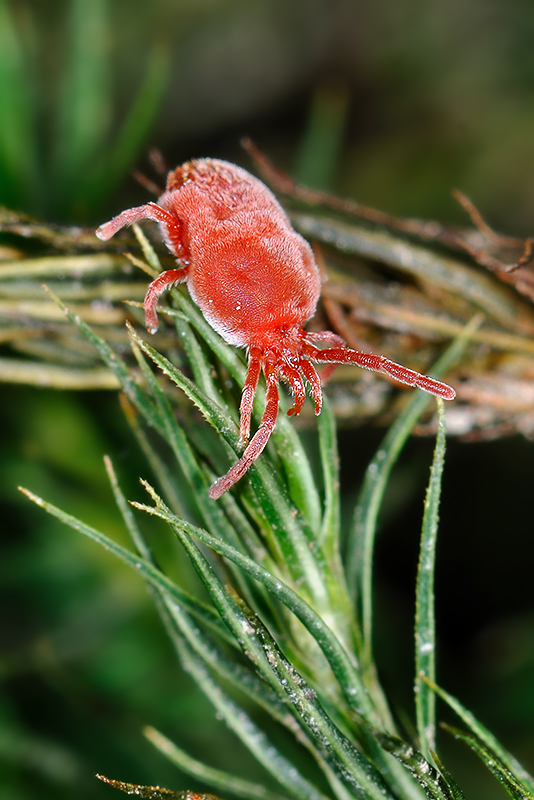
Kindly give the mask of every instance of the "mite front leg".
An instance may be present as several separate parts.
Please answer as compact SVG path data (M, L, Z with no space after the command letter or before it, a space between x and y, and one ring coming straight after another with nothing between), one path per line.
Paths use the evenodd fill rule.
M149 333L154 334L158 331L157 302L160 295L167 289L175 285L184 281L187 277L187 267L179 269L167 270L161 273L149 286L143 305L145 316L145 325Z
M349 348L330 348L321 350L311 345L305 345L302 353L315 361L326 363L353 363L363 368L387 375L404 384L418 387L429 393L447 400L453 400L456 395L455 389L446 384L407 368L392 361L383 356L353 350Z
M159 223L166 243L169 249L177 258L182 259L188 264L189 260L183 243L182 226L179 217L153 202L146 205L125 210L115 218L99 227L95 234L102 240L107 240L124 227L140 221L146 219ZM151 333L155 333L158 328L158 321L156 307L159 296L168 288L185 280L187 276L187 265L180 269L168 270L160 274L150 285L144 300L145 322L147 330Z
M267 364L264 369L267 385L265 410L259 428L245 450L240 460L230 468L227 474L215 481L209 491L209 496L213 499L218 499L236 483L247 471L264 450L275 426L279 408L278 382L276 369Z
M124 227L131 225L142 220L147 219L158 222L170 227L174 226L178 222L177 218L167 211L153 202L149 202L148 204L138 207L131 208L124 211L110 221L101 225L96 232L96 236L100 239L104 241L108 240Z
M433 395L449 401L456 397L456 391L449 385L425 375L424 375L391 361L383 356L378 356L381 360L377 371L384 373L405 384L419 388ZM377 369L374 365L370 369Z

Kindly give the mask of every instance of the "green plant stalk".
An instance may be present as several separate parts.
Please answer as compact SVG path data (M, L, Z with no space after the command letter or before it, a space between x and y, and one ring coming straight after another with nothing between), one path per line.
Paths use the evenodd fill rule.
M21 491L31 500L65 524L98 543L140 574L156 592L155 599L160 601L158 609L166 624L171 639L175 644L181 658L185 640L194 651L199 664L205 663L266 709L283 724L287 724L287 715L276 694L271 692L266 685L258 680L257 676L229 659L198 627L198 623L203 624L207 630L235 647L235 640L229 636L226 626L221 624L220 618L212 609L180 589L155 567L150 551L141 542L142 538L137 525L133 522L135 539L150 560L137 556L114 542L101 533L21 487ZM128 522L128 529L132 527L132 521Z
M210 363L203 353L202 349L185 317L177 315L174 319L178 339L182 343L192 371L194 383L203 391L205 395L215 402L222 406L224 403L221 393L215 382L213 369Z
M445 438L443 408L440 402L438 436L423 522L415 633L418 646L416 711L423 754L383 730L394 728L375 677L371 649L371 631L357 653L369 647L369 661L362 672L351 648L352 615L343 591L333 591L344 582L339 559L339 506L334 423L327 404L318 425L325 500L324 512L310 522L307 492L317 493L307 459L287 481L281 470L280 439L251 471L250 479L219 503L211 503L212 515L200 510L207 532L175 516L148 486L157 508L138 507L169 522L210 594L215 609L198 602L169 581L153 562L153 557L119 487L109 460L107 466L118 506L140 556L134 555L99 533L34 496L29 496L61 520L100 543L136 570L153 589L154 600L182 662L248 748L295 797L325 799L260 732L243 708L226 695L223 685L240 690L294 734L309 749L327 777L338 800L354 797L377 800L385 794L399 798L418 797L418 786L401 781L399 771L411 782L406 766L432 800L462 800L461 791L450 781L434 753L434 709L435 649L433 575L440 484ZM89 326L60 303L63 312L103 357L132 404L170 445L189 473L195 493L212 479L211 470L202 463L203 454L217 466L220 456L209 452L212 433L187 436L178 424L168 398L173 395L153 370L145 354L184 391L234 450L237 436L235 425L219 404L224 401L212 379L208 349L196 337L206 325L199 312L181 292L174 293L179 310L170 312L187 344L197 386L132 331L133 348L140 370L129 368ZM370 472L378 474L363 508L360 547L369 559L355 570L354 584L360 612L371 599L372 548L378 511L389 471L413 424L413 407L400 428L393 427ZM515 777L497 752L478 740L474 749L487 764L495 756L495 772L513 797L532 797L526 781ZM228 572L224 561L215 559L214 569L195 540L199 540L229 562L244 602L220 578ZM315 647L306 649L308 633L325 653L338 683L328 674L329 684L322 684L322 656ZM272 543L279 542L289 528L290 534L276 552L277 564L265 550L260 535L269 529ZM233 350L220 342L216 346L238 376L245 368ZM288 555L299 560L301 549L309 558L301 572L284 571ZM254 611L258 605L294 663L290 662ZM227 647L240 647L249 662L233 662ZM165 468L146 440L146 450L162 476ZM194 334L183 318L196 314L200 321ZM266 517L257 535L248 519ZM300 624L293 624L289 611L304 625L306 637L299 640ZM333 686L341 701L337 710L332 706ZM336 616L350 620L338 632ZM362 725L362 707L373 728ZM378 750L378 741L400 764ZM316 652L317 663L305 661ZM314 676L309 686L302 676ZM287 482L294 484L288 495ZM320 703L313 687L321 693Z
M194 679L229 727L257 759L284 787L303 800L309 796L317 800L326 800L322 794L294 768L249 716L246 711L227 695L220 683L221 678L243 691L255 702L270 710L274 718L288 726L287 715L278 697L274 693L274 701L268 687L253 673L248 672L238 664L232 663L192 626L181 608L175 604L172 608L166 603L156 602L157 608L183 667ZM211 675L213 669L218 677Z
M338 777L358 800L388 800L391 796L379 772L333 724L318 701L316 693L297 672L292 664L288 662L265 626L260 619L244 606L241 601L240 606L249 622L254 634L262 644L270 667L287 696L291 708L296 717L308 728L322 756L337 773Z
M183 636L198 658L219 677L227 681L249 696L249 698L260 705L282 724L287 725L287 716L285 708L275 693L271 692L266 685L257 675L231 659L199 628L196 620L187 612L185 608L169 598L164 591L153 583L150 587L155 594L156 606L179 653ZM120 488L111 460L105 456L105 465L116 502L134 545L143 558L157 568L156 564L132 512L131 506L126 500ZM176 640L176 625L179 631L179 640Z
M201 467L183 428L178 424L168 399L163 392L155 376L146 364L137 345L139 340L130 327L133 343L133 350L156 404L164 426L164 435L176 458L197 499L198 513L209 529L217 531L218 535L227 536L229 540L238 543L234 529L229 525L223 512L219 505L210 500L208 493L209 485L207 477Z
M136 549L143 558L157 568L157 564L153 558L152 553L143 536L130 506L123 494L120 488L116 473L110 457L106 455L104 458L105 469L112 489L115 501L118 507L131 539Z
M294 734L298 734L295 724L286 712L285 706L254 673L250 672L234 661L230 660L198 627L184 608L169 600L163 592L153 587L156 605L181 660L184 646L183 636L194 653L196 658L200 658L205 667L209 667L218 676L249 696L251 700L261 706ZM126 525L137 548L144 558L152 563L152 556L144 540L130 509L120 489L110 460L106 458L106 467L116 500ZM348 800L348 796L329 767L310 746L310 742L304 738L303 743L317 760L332 786L339 800ZM215 785L221 788L221 781L226 780L223 773L195 762L194 775L201 769L201 779L206 780L213 773L216 778ZM227 776L233 786L245 788L251 785L231 776ZM219 698L218 706L223 711L229 711L221 701L220 696L215 693ZM195 678L199 678L198 670L192 669ZM203 670L200 674L202 684L205 674ZM176 761L176 752L173 759L166 750L171 760ZM230 786L225 784L223 788L230 791ZM190 758L182 754L184 759Z
M450 726L444 724L441 726L456 738L464 742L474 751L487 767L503 786L507 793L515 800L534 800L534 795L508 768L500 758L496 757L495 753L483 745L480 740L464 732Z
M417 729L422 754L428 762L432 760L432 753L435 749L435 696L423 678L427 677L430 681L435 682L436 656L435 609L434 592L434 575L442 478L444 463L446 440L446 429L444 405L442 400L438 398L438 428L436 444L429 483L426 496L421 539L416 588L415 645L415 681L414 685Z
M156 503L155 507L135 503L135 507L166 520L183 540L182 531L188 535L200 540L216 552L232 561L262 584L299 619L315 639L326 657L345 695L348 705L361 716L369 721L380 722L364 688L353 655L346 652L330 628L313 608L288 585L222 539L214 536L184 520L179 519L171 513L157 496L153 494Z
M347 648L357 653L361 652L361 633L355 617L354 608L349 596L340 549L341 525L339 481L339 462L337 444L336 420L328 396L324 394L322 411L318 418L318 430L321 462L324 488L324 504L319 541L328 568L324 573L324 580L330 600L332 620L331 625Z
M18 488L30 500L63 523L95 541L133 569L139 574L151 585L160 591L167 593L177 604L189 610L193 616L215 633L233 644L233 639L228 636L225 626L221 624L219 616L213 609L178 587L150 563L141 557L127 550L103 534L36 495L24 487Z
M430 687L462 720L474 735L494 757L501 761L505 767L521 781L530 793L534 794L534 779L516 758L510 754L484 725L452 695L433 682L427 681Z
M239 737L268 771L297 797L306 800L311 796L315 800L325 800L324 796L313 787L283 756L252 721L241 707L226 695L216 681L210 676L203 663L184 644L177 632L170 630L171 637L175 643L184 668L192 674L206 695L225 718L229 726ZM273 679L267 665L267 660L260 645L255 639L249 625L229 591L220 582L205 558L194 544L187 539L182 539L182 543L197 572L203 581L222 618L231 631L246 655L258 669L260 673L277 693L281 695L281 688Z
M168 400L142 356L134 338L132 347L141 368L166 426L166 438L192 490L196 503L197 514L212 532L239 547L242 542L257 559L263 555L263 565L274 567L274 563L264 549L246 521L242 517L238 532L224 511L232 501L228 500L217 504L209 498L208 491L210 481L206 473L206 469L202 469L197 459L183 428L178 423ZM251 604L255 606L246 577L242 571L233 569L234 578ZM265 592L260 592L268 607L271 606L270 599ZM244 533L244 540L240 537L239 532ZM237 514L234 507L234 519Z
M388 735L379 731L375 731L375 735L384 749L395 757L415 778L423 789L429 800L466 800L455 785L450 785L446 778L416 750L411 746L397 737Z
M329 800L295 768L294 764L287 760L274 744L242 708L225 693L204 667L199 660L194 658L182 645L180 649L180 658L185 669L192 674L202 690L225 720L227 725L238 737L271 775L298 800Z
M214 787L218 791L227 792L237 797L247 798L249 800L288 800L288 798L266 789L263 785L251 782L206 765L198 761L187 754L161 733L152 727L145 727L144 733L148 740L174 764L180 769L196 779Z
M321 413L318 418L318 429L322 471L324 486L324 507L319 538L319 542L331 567L335 567L336 572L341 568L339 548L340 528L339 462L337 442L336 420L328 397L324 395Z
M320 553L316 546L310 549L310 540L314 541L312 534L304 535L304 520L293 520L288 500L276 483L265 464L259 463L252 467L253 485L262 492L264 502L268 503L272 522L276 527L277 535L271 537L270 543L273 548L281 550L280 556L283 562L291 572L293 580L304 579L309 593L319 608L328 604L322 577L325 567L324 563L318 564ZM237 426L220 407L208 398L167 359L156 351L141 338L134 330L130 329L133 341L193 402L211 425L217 429L237 453L239 440ZM167 425L166 436L172 432ZM213 502L208 498L206 502L213 506ZM179 457L179 447L176 452ZM254 480L255 474L259 480Z
M372 738L367 735L366 725L370 721L376 725L390 725L389 716L385 720L378 716L363 685L352 655L346 652L329 627L308 605L304 600L279 579L262 568L230 545L183 520L177 520L151 490L151 494L156 503L156 508L134 503L135 507L166 520L173 528L183 543L184 541L182 531L186 534L198 538L214 550L232 561L261 583L300 620L319 645L331 667L344 694L348 706L352 711L352 715L367 720L360 728L360 734L375 761L380 764L392 785L396 785L402 797L412 798L417 796L413 791L414 787L395 767L395 762L389 763ZM224 608L220 608L213 595L212 596L221 614L229 614ZM273 688L277 689L277 683Z
M354 600L361 626L363 639L361 656L362 668L374 679L372 667L372 562L378 514L389 476L403 446L420 416L432 398L422 391L415 391L388 431L366 471L356 508L347 546L346 571L349 590ZM477 315L437 362L432 372L438 378L445 374L461 356L472 332L481 324L482 318Z
M122 409L127 422L135 437L137 442L161 488L170 505L176 513L182 516L187 516L186 512L187 504L181 491L180 483L172 480L172 476L167 465L151 445L145 431L142 427L138 413L125 394L120 394L120 400Z

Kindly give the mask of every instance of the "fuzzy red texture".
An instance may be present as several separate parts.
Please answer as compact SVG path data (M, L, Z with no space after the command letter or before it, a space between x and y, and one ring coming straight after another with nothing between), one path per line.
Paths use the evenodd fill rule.
M320 294L320 276L309 244L293 230L288 218L274 196L265 185L241 168L219 161L205 159L194 162L182 186L165 192L158 200L159 205L181 221L183 252L177 252L172 237L165 236L169 248L185 263L189 262L187 276L188 289L208 321L229 343L239 346L265 346L274 331L297 329L314 314ZM176 186L176 173L184 168L179 168L170 178L170 186Z
M352 363L381 373L449 400L455 396L454 390L445 384L396 364L384 357L349 349L333 332L307 333L302 326L314 314L321 290L320 274L309 244L293 229L287 216L275 197L265 185L240 167L216 159L201 159L186 163L169 174L165 193L154 203L126 210L98 229L97 236L105 241L126 225L145 219L158 221L165 243L178 260L179 268L164 272L150 285L144 304L147 328L151 333L157 330L156 304L159 296L169 286L185 280L191 295L212 327L230 344L248 348L249 366L242 397L240 434L243 442L248 441L254 395L260 372L264 373L267 386L266 406L259 428L237 463L210 488L210 497L217 499L243 476L265 447L275 425L278 412L278 385L280 378L288 383L295 400L288 414L299 414L305 399L305 379L310 387L317 415L321 408L321 386L319 377L312 363Z

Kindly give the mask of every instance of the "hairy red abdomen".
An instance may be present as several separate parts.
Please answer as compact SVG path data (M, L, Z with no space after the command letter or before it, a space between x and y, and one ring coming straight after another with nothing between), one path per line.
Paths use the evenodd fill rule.
M320 276L310 247L306 241L293 230L286 215L273 195L263 184L244 170L222 161L203 159L192 163L186 173L183 166L169 175L168 186L172 188L160 197L158 204L179 219L181 224L180 243L184 251L183 262L188 266L187 279L189 291L212 326L231 344L243 346L254 345L261 346L273 331L299 327L314 314L320 292ZM173 246L172 231L166 231L166 241L179 258L183 254Z

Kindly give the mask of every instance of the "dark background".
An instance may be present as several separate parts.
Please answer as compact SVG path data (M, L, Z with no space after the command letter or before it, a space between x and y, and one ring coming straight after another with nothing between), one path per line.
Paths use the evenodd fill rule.
M455 187L467 193L497 229L520 235L531 234L534 205L534 7L530 0L344 1L153 0L149 3L100 2L108 21L106 40L97 42L110 56L114 127L119 126L143 77L148 49L156 42L169 52L169 78L154 124L135 165L148 172L147 148L158 146L171 166L195 156L224 157L250 167L238 139L247 134L279 165L307 182L395 213L451 221L464 220L450 196ZM125 543L105 476L101 456L111 453L128 496L141 498L136 476L148 474L122 419L116 397L107 393L77 394L4 386L0 397L2 513L0 703L0 786L5 800L107 797L111 790L92 779L96 771L120 779L179 788L193 787L144 741L139 730L152 723L192 753L214 765L262 779L189 680L181 674L141 584L107 554L32 507L15 491L19 482ZM532 442L513 437L479 444L449 443L443 490L437 581L439 681L478 715L529 768L534 769L534 628L532 516ZM390 484L377 550L377 653L385 684L401 707L411 714L413 588L423 499L433 443L417 438L408 444ZM68 60L70 2L11 3L20 25L31 31L44 165L55 142L54 109ZM143 189L128 177L105 196L98 211L79 202L47 203L48 193L26 198L25 209L58 222L97 223L147 197ZM351 508L365 467L380 441L382 430L344 430L341 445L344 508ZM446 762L472 798L504 796L471 756L443 735ZM165 533L155 525L152 533L173 555L174 543L164 544Z

